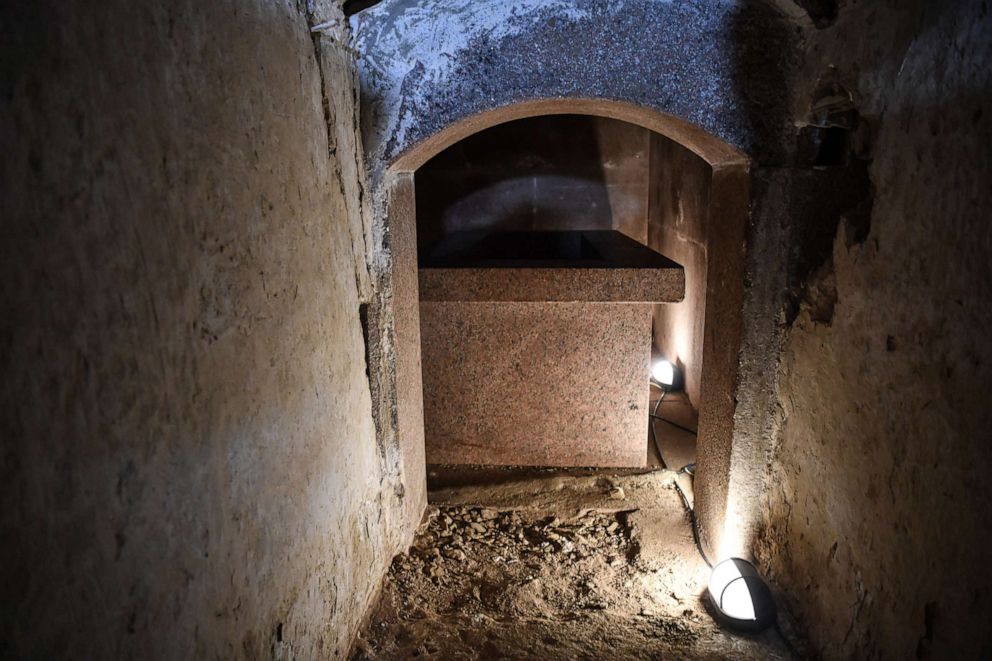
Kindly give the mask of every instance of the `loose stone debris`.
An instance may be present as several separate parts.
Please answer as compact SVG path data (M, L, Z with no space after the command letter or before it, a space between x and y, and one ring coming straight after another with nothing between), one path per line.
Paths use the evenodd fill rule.
M527 486L456 489L445 494L438 506L431 507L410 550L395 557L378 603L353 650L352 659L436 658L441 659L612 659L677 658L788 658L775 636L742 637L718 629L700 598L708 571L696 554L678 496L670 489L671 473L660 471L651 475L562 478L561 474L533 479ZM487 501L486 493L501 503L499 508L454 502L467 494ZM645 500L645 493L658 498L652 508L630 507ZM563 507L547 506L557 493ZM544 484L540 499L529 497Z

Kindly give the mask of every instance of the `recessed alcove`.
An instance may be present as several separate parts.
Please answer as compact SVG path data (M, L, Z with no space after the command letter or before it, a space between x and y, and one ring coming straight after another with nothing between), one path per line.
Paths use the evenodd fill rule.
M665 354L687 371L685 405L697 406L701 363L692 352L702 345L702 299L698 290L706 284L700 236L692 236L706 214L704 161L660 134L633 123L595 115L559 114L524 118L490 127L456 142L423 164L414 174L427 461L509 464L643 466L655 448L648 446L649 368L652 354ZM691 281L683 264L665 251L687 260ZM486 414L498 400L500 416Z
M612 100L573 98L528 100L461 118L408 146L391 159L385 171L386 212L393 269L391 295L395 317L395 426L403 464L411 468L433 462L498 464L507 463L576 466L645 466L648 458L648 376L651 356L667 356L683 370L685 386L681 420L697 423L695 501L703 545L727 549L741 543L740 519L730 493L743 289L744 234L749 200L748 159L740 151L695 125L649 108ZM551 288L553 267L534 263L481 270L476 263L443 275L417 265L453 251L443 245L459 232L615 232L675 263L681 270L684 288L680 302L647 296L635 302L614 294L609 301L582 294L579 300L491 300L498 273L509 283L515 271L542 272ZM482 432L514 410L512 390L530 382L538 404L503 428L516 433L536 427L556 431L535 442L521 445L538 451L498 454ZM599 453L614 454L594 461L557 423L589 420L628 407L638 420L586 440ZM627 363L624 390L575 376L609 373L611 352L589 350L597 336L619 346L643 342L644 351ZM536 142L521 141L519 128L532 119L550 128L562 114L566 122L586 122L584 146L565 141L566 159L546 132L529 130ZM470 431L446 457L436 451L449 442L433 432L430 420L461 420ZM471 317L497 307L522 313L507 319L500 332L482 332ZM441 291L480 291L476 300L430 300L433 275L441 275ZM541 308L559 307L559 327L547 331L529 315ZM510 188L525 200L499 209L489 193ZM588 213L570 215L585 226L567 227L562 221L581 197ZM462 354L442 371L432 367L438 347L448 356ZM571 268L566 277L576 285L597 268ZM548 165L565 167L572 187L553 177ZM459 386L439 389L430 374L449 372L440 382ZM501 166L485 160L501 153L511 155ZM600 268L594 279L626 270ZM488 130L504 128L502 140L493 140ZM530 188L505 182L530 177ZM419 493L425 484L412 479L409 487ZM550 145L543 158L533 145ZM536 177L551 178L546 187L533 182ZM624 275L619 286L636 290ZM471 352L454 346L472 341ZM547 245L532 248L547 257Z

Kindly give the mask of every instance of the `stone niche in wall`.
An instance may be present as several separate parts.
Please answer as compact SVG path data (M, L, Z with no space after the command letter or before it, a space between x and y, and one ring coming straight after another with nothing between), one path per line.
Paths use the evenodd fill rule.
M657 308L682 302L687 286L683 267L648 245L653 192L651 147L660 137L645 128L613 119L583 115L550 115L517 120L485 129L449 146L415 171L415 185L426 455L427 462L564 466L644 466L647 456L648 378Z

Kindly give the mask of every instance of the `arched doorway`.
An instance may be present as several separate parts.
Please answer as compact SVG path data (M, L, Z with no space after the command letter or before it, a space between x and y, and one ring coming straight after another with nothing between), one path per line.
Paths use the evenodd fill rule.
M387 221L393 258L393 303L394 307L398 434L408 483L424 473L424 430L418 271L415 172L432 158L460 140L494 126L523 118L553 115L585 115L612 119L636 125L657 136L658 175L666 177L666 197L697 201L691 219L676 206L660 211L653 235L649 224L646 241L675 259L691 262L694 275L687 279L688 320L677 315L655 315L658 350L692 366L699 417L697 456L696 507L703 543L713 551L734 546L734 522L727 520L729 478L742 311L744 239L749 197L748 159L740 151L689 123L657 111L621 102L596 99L544 99L524 102L474 115L444 128L402 152L387 167L383 183L388 192ZM679 218L689 223L680 229L670 225Z

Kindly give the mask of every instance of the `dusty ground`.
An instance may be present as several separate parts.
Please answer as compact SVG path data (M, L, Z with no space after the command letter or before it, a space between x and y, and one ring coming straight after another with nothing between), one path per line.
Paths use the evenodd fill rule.
M688 521L672 483L676 474L663 469L648 472L452 467L434 467L428 473L432 506L411 550L395 558L378 604L356 645L352 659L503 659L789 658L786 649L773 632L751 637L719 630L701 598L709 571L695 550ZM684 486L690 487L688 476L681 476Z

